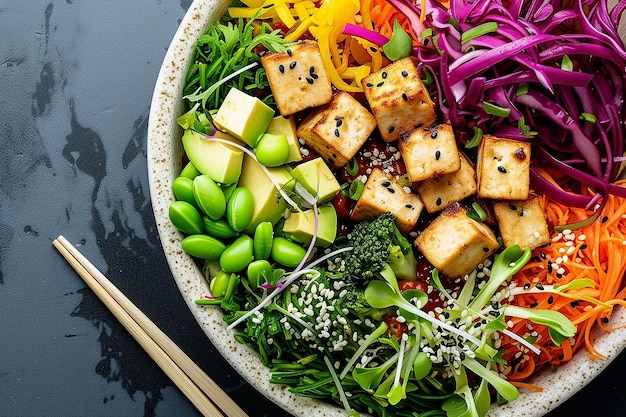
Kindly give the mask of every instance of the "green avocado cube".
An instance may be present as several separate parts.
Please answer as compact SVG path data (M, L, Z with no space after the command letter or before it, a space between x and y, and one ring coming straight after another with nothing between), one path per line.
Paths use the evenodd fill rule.
M287 204L281 196L272 181L258 163L253 158L246 154L244 158L241 174L239 180L238 186L248 188L252 193L254 204L252 219L245 233L253 233L257 225L264 221L268 221L274 224L281 218L287 208ZM281 167L267 168L269 173L279 186L287 190L293 188L293 178L285 167Z
M302 212L290 213L283 225L283 232L299 242L307 244L311 242L314 233L315 225L313 208ZM325 247L330 245L334 242L337 232L337 215L333 205L323 205L318 208L318 228L315 245Z
M284 134L289 144L289 154L286 163L295 162L302 160L302 157L300 149L300 144L296 132L296 124L294 116L287 117L277 116L272 119L265 133L276 134Z
M242 140L250 146L254 147L260 137L265 131L269 125L274 115L274 110L257 98L249 95L235 88L231 88L225 98L214 117L213 120L218 129L229 133L236 138Z
M206 175L214 181L218 183L227 184L236 183L241 172L244 152L240 149L222 142L205 138L204 135L192 130L185 130L182 138L182 142L185 152L193 166L201 173ZM231 136L218 131L215 136L219 139L230 141L237 143L237 141Z
M340 190L340 185L328 166L322 158L318 157L298 165L291 171L291 175L312 194L318 197L319 202L327 201L333 198Z

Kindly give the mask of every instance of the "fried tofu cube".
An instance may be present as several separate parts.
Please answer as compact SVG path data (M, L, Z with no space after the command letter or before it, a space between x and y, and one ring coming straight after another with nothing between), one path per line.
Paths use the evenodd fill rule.
M349 93L341 91L337 93L330 103L313 111L300 125L297 130L298 137L302 139L334 169L344 166L357 152L376 128L376 124L372 114Z
M397 217L396 224L399 230L404 233L410 232L414 227L423 208L423 204L418 195L407 191L396 182L394 178L389 175L379 168L374 168L369 176L362 193L355 205L350 217L351 221L356 221L373 220L383 213L390 212Z
M411 182L417 182L458 171L461 166L460 155L451 125L444 124L421 127L411 131L402 133L399 139L399 148L406 166L408 177Z
M266 72L269 84L275 99L277 107L282 116L286 116L310 108L319 106L328 103L332 100L333 94L330 79L325 69L318 44L314 41L304 41L297 44L284 53L269 53L261 56L261 62Z
M472 164L466 156L461 152L459 152L461 164L458 171L441 176L428 179L419 184L417 190L426 209L430 213L434 213L442 210L450 204L454 202L459 202L471 195L476 194L477 186L475 176L475 170Z
M414 243L427 260L443 274L450 278L462 277L473 271L478 265L492 254L500 247L494 232L485 224L467 216L467 209L458 203L452 203L438 215L434 221L415 239Z
M414 62L409 58L403 58L369 75L362 80L362 85L365 95L376 120L383 140L387 142L397 140L401 132L412 130L423 125L432 125L435 121L435 111L433 103L426 88L419 77Z
M478 151L477 162L477 183L478 187L477 194L481 198L515 200L525 200L529 197L531 147L530 143L484 135Z
M531 193L527 200L496 201L493 205L494 213L497 221L504 246L507 247L517 244L522 248L530 247L532 249L550 243L550 236L546 217L536 194Z

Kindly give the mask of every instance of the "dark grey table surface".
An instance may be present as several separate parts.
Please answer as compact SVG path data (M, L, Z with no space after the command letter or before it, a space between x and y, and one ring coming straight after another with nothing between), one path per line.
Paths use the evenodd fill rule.
M248 385L212 347L182 299L166 264L152 214L146 167L146 132L151 96L161 62L172 37L191 0L0 0L0 416L197 416L195 409L118 323L50 244L61 233L70 240L254 417L287 415ZM549 417L625 415L626 411L626 355L622 354L603 374L572 399L557 408Z

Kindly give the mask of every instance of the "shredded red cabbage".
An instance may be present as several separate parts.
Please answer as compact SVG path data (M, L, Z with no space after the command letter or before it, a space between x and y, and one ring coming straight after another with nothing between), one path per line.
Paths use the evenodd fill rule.
M621 158L625 151L624 105L626 68L626 51L618 33L618 25L626 6L626 0L621 0L610 10L607 0L451 0L448 9L435 0L426 0L426 20L415 24L414 32L425 35L421 38L424 45L415 51L420 71L435 75L432 91L443 120L452 125L463 143L471 139L476 128L495 135L533 143L533 164L553 167L568 175L582 186L591 187L598 195L590 197L565 192L533 171L531 181L532 187L567 205L592 208L601 197L610 194L626 197L626 188L614 184L618 176ZM416 0L390 0L400 11L412 10L411 16L419 16L421 2ZM484 24L494 27L493 21L498 28L474 34L470 30ZM507 110L507 116L486 111L494 107Z

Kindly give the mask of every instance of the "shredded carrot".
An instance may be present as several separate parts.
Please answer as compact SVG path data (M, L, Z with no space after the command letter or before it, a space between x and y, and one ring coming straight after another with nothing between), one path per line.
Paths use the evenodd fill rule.
M512 330L522 337L534 339L534 345L540 348L541 353L536 355L506 335L502 337L501 346L504 350L503 356L510 364L505 373L508 380L518 382L526 380L539 370L569 361L580 348L586 349L591 359L605 358L594 346L595 329L611 331L616 329L605 324L616 305L626 307L626 284L624 277L626 270L626 199L607 195L606 207L599 220L579 230L554 233L550 244L534 250L531 260L513 277L518 286L563 285L578 279L592 280L594 286L567 291L567 296L546 292L523 293L510 297L509 302L523 307L549 309L561 312L577 327L577 335L557 346L552 342L546 327L520 319L511 319ZM584 219L589 216L586 210L561 205L542 195L540 199L550 227ZM561 181L551 177L549 172L543 171L542 175L556 183Z

